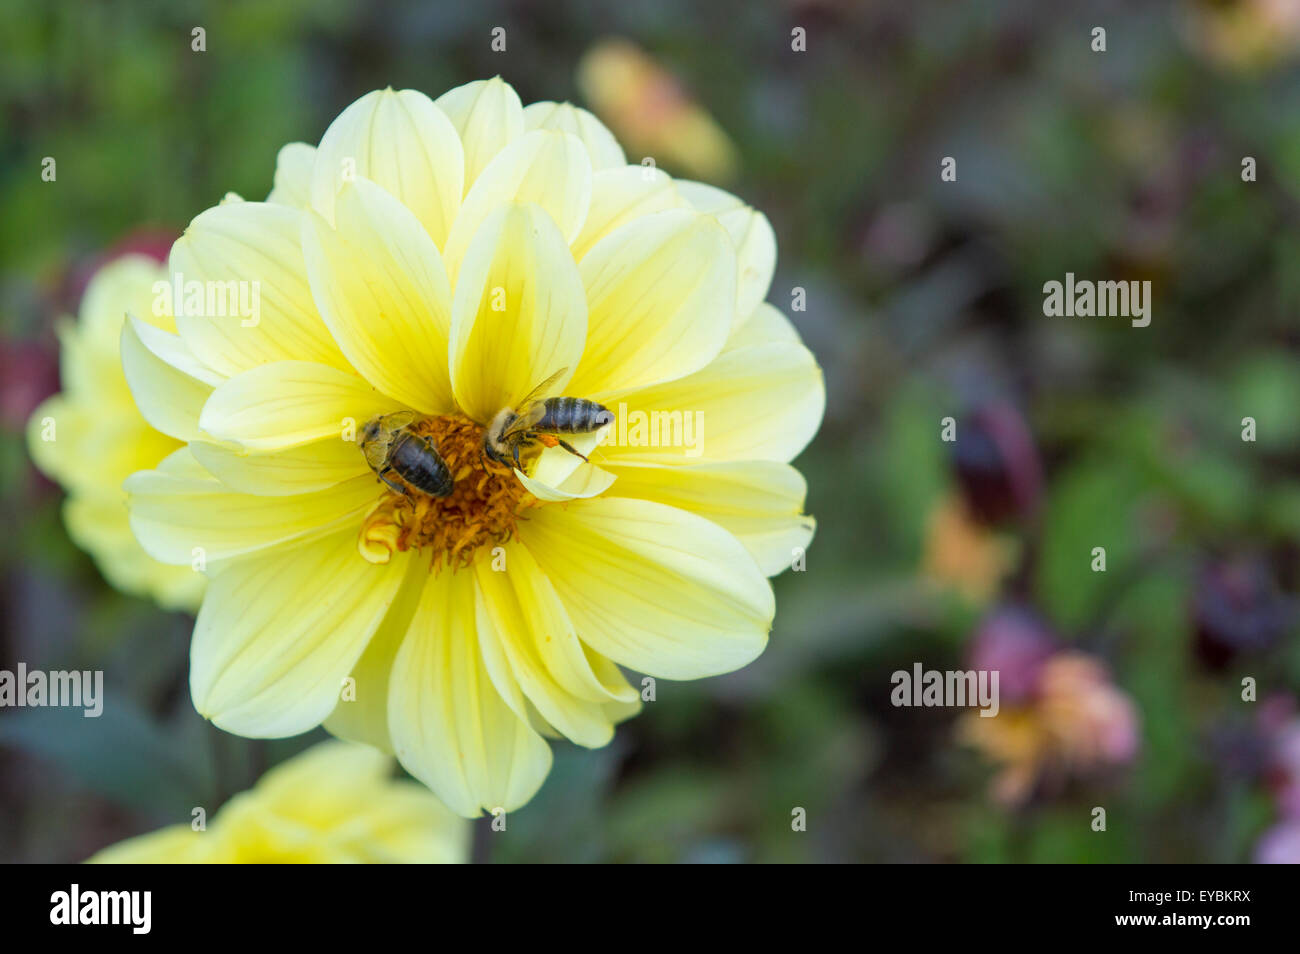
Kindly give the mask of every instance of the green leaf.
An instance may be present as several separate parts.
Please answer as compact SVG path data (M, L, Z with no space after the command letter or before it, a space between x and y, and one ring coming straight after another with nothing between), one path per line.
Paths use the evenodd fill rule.
M191 806L211 804L214 785L207 748L193 744L196 733L184 722L199 723L198 717L185 707L190 717L169 725L156 725L127 698L105 692L101 716L87 719L82 708L52 707L13 709L0 718L0 746L10 746L51 763L93 791L130 809L187 821Z
M1231 376L1232 424L1237 428L1243 418L1250 417L1256 421L1256 443L1267 450L1283 450L1293 447L1300 438L1300 416L1296 413L1300 405L1300 364L1290 355L1280 352L1253 356L1240 364ZM1242 448L1250 448L1250 443L1243 443Z
M1045 610L1060 628L1068 633L1086 624L1110 588L1119 584L1138 558L1139 543L1135 521L1143 487L1130 467L1099 460L1080 466L1064 474L1049 496L1044 519L1042 555L1037 580L1038 596ZM1092 570L1095 547L1105 548L1105 572Z

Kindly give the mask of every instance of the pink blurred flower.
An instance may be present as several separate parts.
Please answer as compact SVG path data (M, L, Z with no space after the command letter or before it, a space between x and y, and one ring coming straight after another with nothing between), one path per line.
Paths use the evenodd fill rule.
M1263 769L1264 781L1274 798L1280 819L1260 837L1255 849L1255 862L1260 863L1300 863L1300 715L1297 715L1295 697L1280 692L1261 700L1257 720L1260 736L1267 747Z
M1264 766L1265 780L1274 797L1278 811L1285 818L1300 820L1300 715L1296 714L1294 698L1284 695L1275 695L1261 702L1259 722L1268 744L1268 752Z
M1273 826L1262 836L1256 846L1254 862L1261 864L1300 864L1300 819L1289 819Z
M1009 606L995 611L982 622L976 632L970 652L970 665L973 670L999 671L999 691L1003 702L1013 704L1023 702L1034 693L1039 684L1043 666L1061 647L1040 617L1025 607Z
M0 339L0 423L6 430L21 431L33 411L43 400L58 390L58 364L55 349L37 342L11 339Z
M959 736L1001 766L991 786L995 799L1009 805L1024 803L1037 791L1057 792L1070 780L1094 778L1131 763L1140 748L1139 715L1130 695L1114 684L1105 665L1094 657L1074 649L1053 649L1051 637L1031 613L1002 611L982 626L971 655L976 668L998 669L1002 707L996 716L986 718L975 711L963 717Z

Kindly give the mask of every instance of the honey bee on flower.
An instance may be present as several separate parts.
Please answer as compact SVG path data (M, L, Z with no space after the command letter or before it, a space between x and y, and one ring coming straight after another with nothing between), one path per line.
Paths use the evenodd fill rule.
M538 442L549 447L558 446L586 461L587 457L557 434L584 434L597 432L613 422L614 415L602 405L587 399L568 397L544 397L548 388L565 375L568 369L562 368L527 395L518 408L504 408L495 415L485 431L483 445L484 454L499 464L520 466L519 456L522 449Z
M770 583L812 539L803 478L789 463L817 432L826 400L820 368L784 315L764 302L775 263L775 239L764 216L727 193L628 163L614 136L589 113L564 103L523 104L500 78L459 87L434 100L412 90L370 92L343 111L315 147L294 143L282 149L267 202L227 201L198 215L171 251L170 271L202 283L258 283L260 320L183 309L172 335L129 323L122 347L143 358L126 368L134 396L146 413L164 408L180 450L128 480L132 527L147 551L163 562L188 564L201 551L210 581L192 638L191 691L197 710L227 731L258 738L298 734L322 723L336 735L384 748L460 815L525 804L550 770L549 736L600 747L641 702L621 667L667 679L696 679L741 668L763 651L776 609ZM606 440L614 407L703 414L711 426L700 453Z

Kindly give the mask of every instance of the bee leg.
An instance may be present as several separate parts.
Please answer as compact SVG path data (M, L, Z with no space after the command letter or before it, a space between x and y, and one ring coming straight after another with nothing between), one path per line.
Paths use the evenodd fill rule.
M516 469L522 470L522 466L520 460L520 445L516 442L513 447L513 458Z
M571 444L561 439L556 439L559 446L570 453L581 458L584 461L590 463L589 458L575 449Z
M391 489L396 492L404 496L409 496L408 492L405 487L390 480L385 474L387 472L382 472L378 474L381 481Z

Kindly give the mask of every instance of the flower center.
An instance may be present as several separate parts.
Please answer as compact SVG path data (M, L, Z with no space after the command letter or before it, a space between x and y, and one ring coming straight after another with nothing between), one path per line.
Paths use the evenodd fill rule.
M420 419L408 427L413 433L430 439L454 477L454 489L448 497L436 498L414 489L406 496L387 489L362 524L357 547L363 557L373 563L387 563L394 551L430 552L432 570L438 571L445 562L454 569L469 564L480 547L505 543L515 535L519 512L539 502L521 486L510 468L496 464L482 456L483 427L460 414Z

